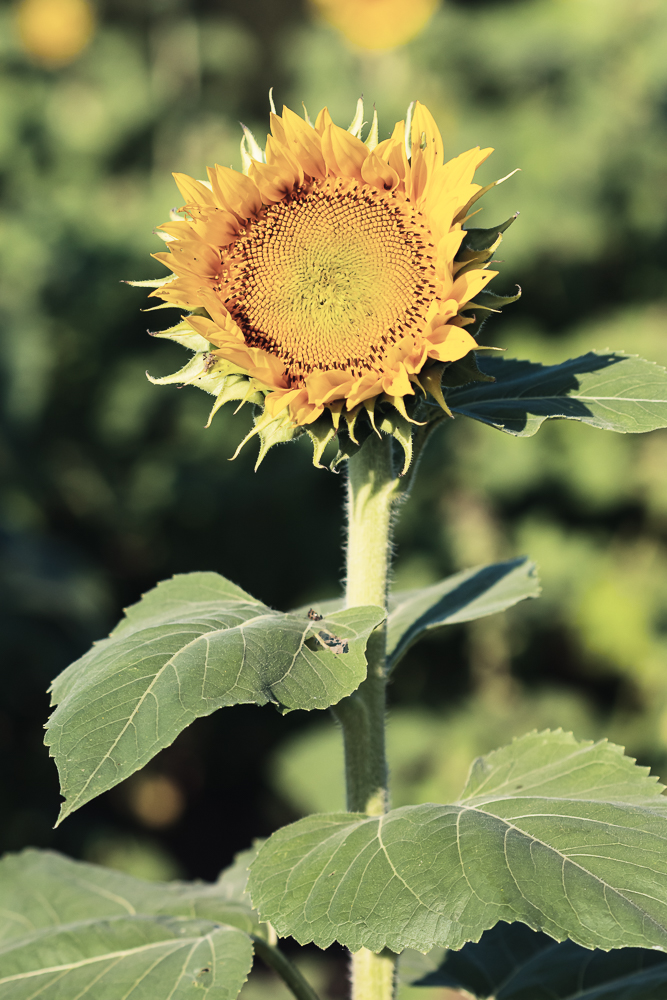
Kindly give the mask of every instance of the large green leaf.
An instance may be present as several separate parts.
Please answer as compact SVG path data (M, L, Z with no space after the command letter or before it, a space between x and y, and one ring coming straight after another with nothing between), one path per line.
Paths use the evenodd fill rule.
M534 563L524 557L487 566L478 567L458 573L429 587L393 594L390 603L390 612L387 622L387 640L389 667L393 668L409 648L426 631L446 625L469 621L500 612L527 598L539 596L540 588Z
M353 692L366 676L365 644L384 614L376 606L348 609L314 622L303 616L274 611L215 573L192 573L164 582L131 607L113 633L64 671L52 685L52 702L58 705L48 724L47 742L58 767L64 801L59 820L140 768L196 718L233 704L274 702L281 710L326 708Z
M7 855L0 861L0 943L32 931L67 924L80 919L106 919L117 916L140 915L199 918L232 925L248 933L263 933L246 891L247 867L256 854L256 849L241 853L232 867L222 872L216 883L150 882L99 866L75 861L54 852L28 849L19 854Z
M27 851L19 855L7 855L0 863L0 995L7 1000L53 1000L72 997L89 1000L111 1000L130 995L137 1000L163 1000L192 997L194 991L210 1000L233 1000L241 989L252 964L253 948L250 934L261 932L236 868L222 875L217 884L191 883L150 883L93 865L79 863L50 852Z
M280 830L264 844L251 866L249 890L262 919L272 921L278 933L326 947L335 939L353 950L410 947L425 951L436 945L458 949L501 920L519 920L560 940L569 937L586 948L653 947L667 950L667 800L661 796L662 787L613 744L580 742L560 731L528 735L476 761L460 801L451 805L427 804L396 809L381 817L344 813L312 815Z
M480 359L482 371L496 378L496 383L480 382L447 391L447 403L454 412L468 416L516 436L533 436L546 418L564 418L578 420L599 428L624 433L640 433L667 426L667 369L634 356L605 352L591 352L558 365L546 366L534 362L497 358Z
M412 975L401 977L413 985L429 987L447 987L464 990L481 1000L607 1000L663 1000L667 995L667 954L655 950L628 948L605 951L585 949L571 941L556 943L546 935L534 932L521 923L509 924L502 922L483 934L479 943L468 943L459 951L446 951L436 968L420 977L414 975L420 959L427 965L431 956L415 956Z
M75 997L79 1000L113 1000L130 995L137 1000L187 1000L199 986L201 996L214 1000L234 1000L246 979L252 962L253 949L250 938L238 929L220 926L209 921L174 918L118 917L105 920L81 921L14 940L0 950L0 995L6 1000L60 1000L65 997Z

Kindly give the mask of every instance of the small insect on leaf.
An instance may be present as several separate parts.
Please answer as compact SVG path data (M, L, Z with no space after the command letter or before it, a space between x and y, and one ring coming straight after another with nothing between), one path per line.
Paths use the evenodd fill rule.
M327 630L323 629L316 634L316 638L320 641L323 646L336 654L347 653L349 648L347 640L339 638Z
M308 612L308 618L313 621L319 621L323 620L323 616L319 614L311 607Z

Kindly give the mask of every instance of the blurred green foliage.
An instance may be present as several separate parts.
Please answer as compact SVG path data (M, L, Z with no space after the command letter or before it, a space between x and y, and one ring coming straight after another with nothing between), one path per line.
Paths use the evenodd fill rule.
M49 680L111 627L124 607L160 578L192 569L216 569L280 609L336 594L341 570L341 477L312 469L305 445L273 450L255 475L251 449L227 463L251 418L222 412L205 432L208 399L200 392L150 386L143 373L165 374L185 359L178 346L146 338L162 317L143 313L145 294L119 282L162 274L148 255L161 247L151 232L178 200L171 170L200 175L214 161L239 167L239 119L261 137L267 129L268 87L291 108L329 106L335 120L346 124L360 93L378 109L383 139L416 96L434 112L452 156L478 143L498 149L481 171L482 183L523 168L485 200L485 226L522 211L505 243L497 292L523 286L523 299L485 327L484 340L518 356L551 363L593 348L618 348L667 364L667 61L667 7L659 0L473 0L445 3L421 37L392 53L354 51L331 29L291 0L105 0L93 42L74 63L53 71L33 63L20 47L10 3L0 4L0 241L3 405L0 432L0 642L4 651L0 733L1 849L38 844L155 877L178 873L210 877L249 841L306 811L339 805L337 734L327 716L278 716L269 709L237 708L198 722L151 765L182 793L183 808L162 824L122 785L52 831L58 803L56 773L41 744ZM530 440L515 440L460 418L434 439L398 528L396 585L425 585L456 569L525 553L539 562L545 591L541 600L428 639L409 653L394 682L389 736L397 804L456 796L471 758L535 726L572 727L578 737L611 736L667 777L667 432L626 438L567 423L549 424Z

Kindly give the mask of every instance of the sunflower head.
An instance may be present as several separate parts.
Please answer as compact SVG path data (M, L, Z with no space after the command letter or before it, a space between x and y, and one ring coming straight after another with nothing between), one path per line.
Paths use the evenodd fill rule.
M241 145L244 173L220 166L209 168L207 182L174 174L184 203L159 230L168 250L155 255L173 274L157 281L132 283L154 288L151 294L181 312L179 323L156 335L179 341L195 354L181 371L153 382L197 385L215 397L209 420L228 401L255 406L255 425L236 451L255 435L261 440L258 464L272 445L308 433L313 441L315 465L334 437L339 446L331 468L358 450L367 434L392 434L404 449L404 472L410 462L413 428L448 412L442 387L481 377L474 362L475 336L485 315L517 297L500 299L484 290L495 273L487 266L512 218L492 229L467 228L474 204L493 184L482 187L473 181L474 172L492 150L475 148L443 164L442 138L429 111L417 102L387 140L379 142L376 114L364 142L362 101L348 130L336 126L324 108L313 123L284 107L282 115L271 113L271 130L263 151L246 128Z

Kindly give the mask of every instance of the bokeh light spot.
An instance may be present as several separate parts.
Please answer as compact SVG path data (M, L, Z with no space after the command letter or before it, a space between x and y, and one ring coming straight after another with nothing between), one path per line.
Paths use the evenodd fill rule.
M174 781L165 775L140 774L128 787L128 803L135 816L144 825L155 829L164 828L171 825L179 819L185 807L185 801L182 791Z
M420 33L426 26L439 4L439 0L310 0L315 7L328 23L339 30L348 41L355 45L368 50L388 50L404 44Z
M19 36L24 50L35 61L51 67L63 66L74 60L83 50L91 40L95 26L94 12L89 0L22 0L17 5L15 15Z

